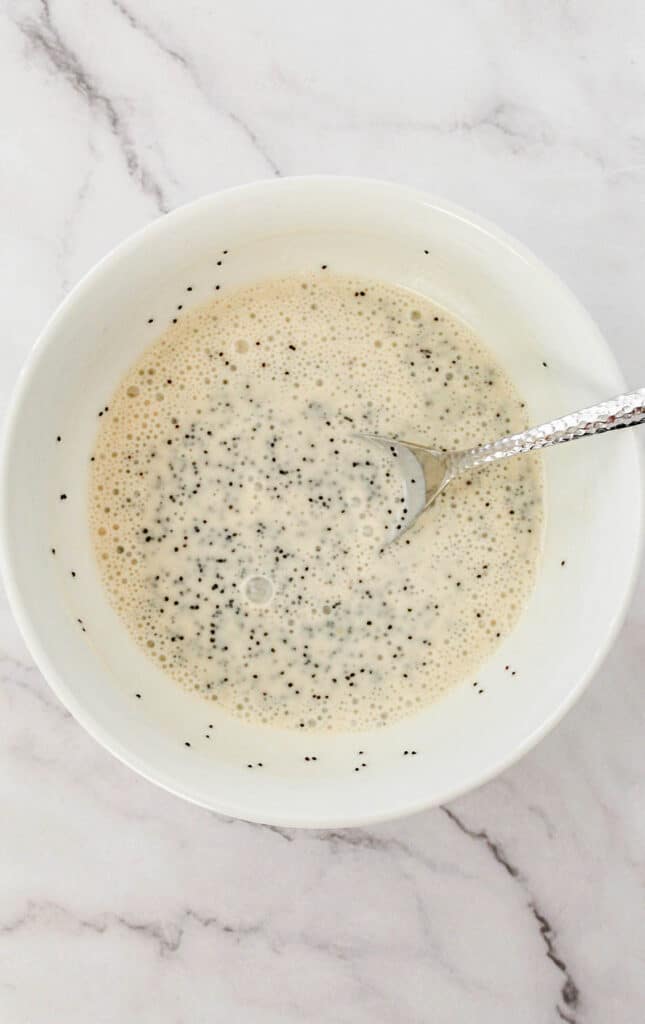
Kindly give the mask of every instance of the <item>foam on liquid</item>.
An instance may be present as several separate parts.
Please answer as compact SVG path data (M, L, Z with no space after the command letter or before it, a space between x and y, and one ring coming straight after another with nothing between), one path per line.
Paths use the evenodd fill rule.
M249 721L300 729L363 729L411 714L475 672L513 626L533 584L541 537L542 480L536 457L505 461L452 484L404 539L382 548L386 529L401 520L405 506L400 475L392 458L355 437L357 431L394 435L444 448L467 447L528 426L523 402L506 375L465 325L417 294L380 283L325 274L263 282L185 314L152 344L121 382L100 425L91 477L90 508L97 558L111 601L135 640L176 682Z

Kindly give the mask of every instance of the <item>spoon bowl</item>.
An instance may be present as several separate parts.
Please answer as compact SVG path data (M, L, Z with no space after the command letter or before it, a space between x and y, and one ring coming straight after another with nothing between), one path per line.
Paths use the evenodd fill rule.
M397 467L402 478L405 499L404 514L399 523L389 528L388 544L394 541L406 533L445 488L452 478L451 467L451 454L413 443L374 434L362 433L357 436L383 448L397 461Z

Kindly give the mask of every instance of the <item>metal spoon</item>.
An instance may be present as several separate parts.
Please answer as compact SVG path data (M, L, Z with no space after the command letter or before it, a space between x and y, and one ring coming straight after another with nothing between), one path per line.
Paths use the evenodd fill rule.
M459 451L441 451L418 444L362 432L359 436L388 448L393 456L398 459L405 482L407 515L393 533L392 540L403 535L453 479L501 459L530 452L553 445L645 422L645 388L619 396L552 421L471 449Z

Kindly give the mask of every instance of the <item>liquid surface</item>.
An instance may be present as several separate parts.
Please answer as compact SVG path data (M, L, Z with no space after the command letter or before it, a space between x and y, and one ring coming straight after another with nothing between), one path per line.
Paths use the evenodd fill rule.
M415 293L375 282L321 274L261 283L186 313L150 346L120 384L101 422L92 465L90 497L91 523L100 570L112 602L133 637L173 680L247 720L286 728L353 730L384 724L414 712L460 681L474 681L477 669L512 627L533 584L541 537L542 488L540 464L533 457L506 461L454 483L403 539L383 548L383 539L405 515L402 480L390 455L354 437L357 431L396 435L436 447L464 448L528 426L523 402L503 370L463 324Z

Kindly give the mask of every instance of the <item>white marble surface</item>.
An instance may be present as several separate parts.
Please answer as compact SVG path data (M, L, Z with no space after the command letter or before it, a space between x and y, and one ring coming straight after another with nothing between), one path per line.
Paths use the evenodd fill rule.
M645 588L641 580L626 626L586 695L557 730L507 774L452 806L373 829L308 835L228 821L183 803L133 775L90 740L61 707L31 663L3 600L0 608L0 1020L5 1024L211 1024L364 1024L499 1024L642 1022L645 1011ZM645 384L643 277L645 254L645 8L635 1L483 0L297 3L293 0L236 0L0 0L0 244L2 272L0 401L2 410L29 345L70 285L115 242L167 209L209 191L267 175L321 172L361 174L412 183L474 208L522 238L568 281L609 336L632 386Z

